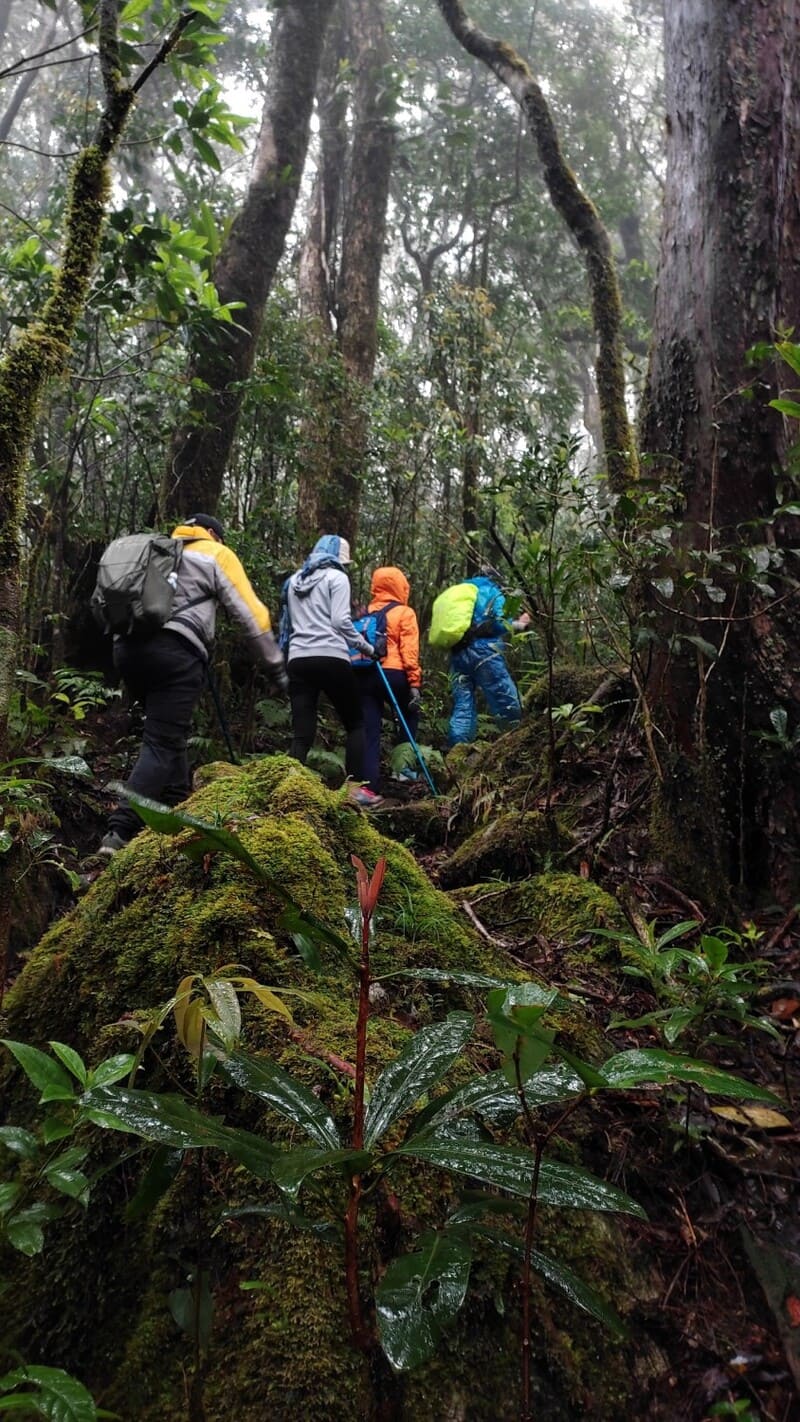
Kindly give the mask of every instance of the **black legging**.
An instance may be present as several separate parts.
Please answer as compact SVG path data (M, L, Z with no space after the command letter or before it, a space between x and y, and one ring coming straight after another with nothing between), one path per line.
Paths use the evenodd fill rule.
M347 775L357 782L363 778L364 734L362 706L355 673L350 663L335 657L307 657L290 659L288 670L293 734L290 755L304 764L316 737L318 697L324 692L332 704L346 731L345 765Z

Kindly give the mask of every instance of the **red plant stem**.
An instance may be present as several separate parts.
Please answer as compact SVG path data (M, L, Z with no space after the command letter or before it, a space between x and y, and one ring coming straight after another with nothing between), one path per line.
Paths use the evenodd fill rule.
M531 1263L536 1224L539 1174L545 1139L538 1138L535 1145L535 1160L529 1199L525 1233L522 1284L522 1333L521 1346L522 1402L521 1422L533 1422L531 1391Z
M370 964L369 946L370 934L370 915L362 910L362 948L359 974L360 986L358 1010L352 1135L351 1142L353 1150L363 1150L364 1134L364 1104L367 1032L369 1012ZM358 1277L358 1223L362 1184L360 1174L352 1176L344 1230L346 1284L352 1341L355 1347L365 1351L371 1346L371 1340L364 1319Z

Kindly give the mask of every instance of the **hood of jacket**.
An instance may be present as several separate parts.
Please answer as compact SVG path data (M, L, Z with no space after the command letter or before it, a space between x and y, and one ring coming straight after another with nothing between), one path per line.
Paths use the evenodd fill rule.
M307 596L319 583L327 569L332 568L344 571L344 564L340 559L342 540L339 536L330 534L320 537L302 567L289 578L289 585L298 597Z
M370 596L370 601L375 603L382 604L392 601L408 605L410 589L409 581L398 567L378 567L372 574Z
M177 539L197 541L209 541L214 542L211 533L200 525L179 525L173 529L170 536Z

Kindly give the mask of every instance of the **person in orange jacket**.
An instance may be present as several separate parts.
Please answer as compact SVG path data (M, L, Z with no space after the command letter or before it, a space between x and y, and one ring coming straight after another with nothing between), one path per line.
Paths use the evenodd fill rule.
M419 660L419 632L416 614L408 604L410 588L407 578L398 567L379 567L374 571L371 581L371 599L367 608L371 614L386 608L386 628L387 650L381 665L412 735L416 740L420 708L422 675ZM370 666L358 672L358 683L361 690L365 735L364 777L370 789L377 792L380 774L381 727L385 700L389 699L383 679L376 667ZM401 739L407 739L401 727Z

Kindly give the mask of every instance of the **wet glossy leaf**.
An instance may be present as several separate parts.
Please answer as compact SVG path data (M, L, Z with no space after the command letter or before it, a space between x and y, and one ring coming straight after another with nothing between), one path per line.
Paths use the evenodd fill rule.
M217 1019L213 1026L215 1032L227 1050L231 1050L238 1041L241 1034L241 1011L237 993L231 982L220 979L207 978L203 980Z
M784 1104L779 1097L764 1089L715 1067L710 1063L654 1049L624 1051L602 1064L601 1071L609 1087L620 1090L628 1089L647 1083L659 1084L674 1081L693 1083L708 1093L748 1100L756 1100L780 1107Z
M402 969L381 976L377 981L385 981L392 978L399 977L436 983L446 986L452 984L483 989L508 989L511 985L508 981L487 976L483 974L455 970L451 971L424 969Z
M0 1215L7 1214L13 1207L20 1195L21 1191L21 1184L15 1181L0 1183Z
M437 1129L460 1115L474 1113L490 1121L516 1116L520 1111L519 1093L508 1082L503 1072L497 1071L473 1079L442 1098L437 1098L421 1113L414 1125L414 1134L418 1135L436 1123ZM579 1076L567 1066L559 1063L538 1071L524 1083L526 1099L531 1108L572 1098L584 1089Z
M16 1059L31 1081L41 1092L40 1103L55 1100L71 1100L75 1094L71 1080L67 1073L58 1062L38 1049L23 1043L7 1039L0 1039Z
M178 1175L184 1158L183 1150L166 1146L158 1146L136 1192L126 1207L125 1218L130 1222L144 1218L151 1213Z
M21 1388L25 1390L27 1406L49 1422L94 1422L98 1414L93 1398L83 1385L61 1369L35 1365L29 1365L14 1370L0 1378L0 1392L7 1393L14 1389Z
M333 1150L315 1150L308 1147L281 1153L274 1162L271 1174L277 1186L294 1200L297 1196L303 1181L310 1175L332 1167L347 1166L350 1174L363 1173L372 1164L372 1155L368 1152L345 1148Z
M382 1346L393 1369L398 1372L416 1368L433 1355L442 1332L454 1318L463 1304L468 1286L472 1255L465 1241L435 1234L423 1241L423 1247L392 1261L377 1288L375 1298L379 1332Z
M445 1133L416 1137L392 1154L416 1158L443 1169L470 1176L516 1195L530 1196L533 1168L533 1153L489 1142L449 1138ZM541 1165L539 1179L539 1199L544 1203L567 1208L622 1212L645 1218L643 1209L623 1192L580 1169L557 1162L544 1160Z
M260 1178L269 1179L273 1162L280 1153L269 1142L249 1132L228 1127L205 1115L179 1097L117 1086L92 1089L80 1099L82 1117L103 1128L120 1130L177 1149L215 1148L230 1156Z
M288 1073L267 1058L254 1058L242 1052L236 1052L229 1055L219 1066L222 1074L242 1089L266 1101L279 1113L301 1127L323 1150L341 1148L341 1138L331 1115L312 1092Z
M29 1131L20 1126L0 1126L0 1145L26 1159L34 1159L38 1151L38 1143L35 1136Z
M115 1055L98 1064L96 1068L89 1072L87 1084L89 1088L111 1085L129 1075L135 1062L134 1054L126 1053Z
M452 1013L442 1022L423 1029L410 1040L395 1060L384 1069L374 1086L365 1120L364 1144L369 1147L382 1137L391 1124L412 1108L417 1100L444 1077L470 1037L474 1026L474 1018L468 1013Z

